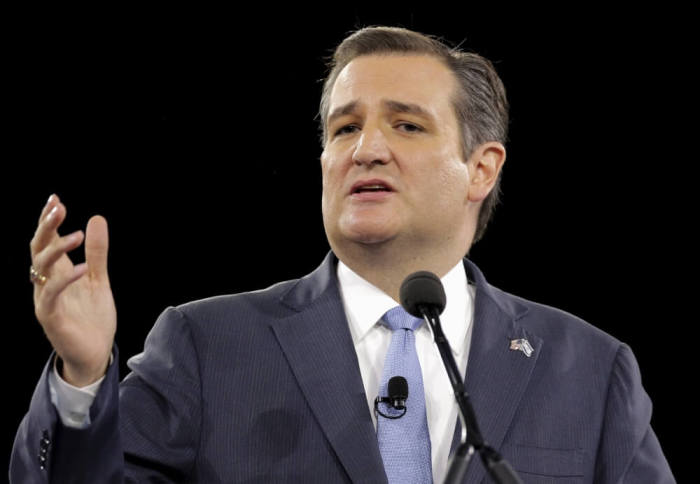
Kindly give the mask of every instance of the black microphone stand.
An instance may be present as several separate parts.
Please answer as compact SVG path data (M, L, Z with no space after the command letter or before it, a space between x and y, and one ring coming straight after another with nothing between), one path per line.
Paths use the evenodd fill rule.
M499 484L523 484L515 472L501 455L484 441L479 429L473 408L465 388L448 342L442 330L438 311L434 307L422 304L419 308L426 322L431 329L452 386L458 406L462 428L460 444L451 458L448 466L448 470L444 484L461 484L475 450L479 452L486 468L493 479Z

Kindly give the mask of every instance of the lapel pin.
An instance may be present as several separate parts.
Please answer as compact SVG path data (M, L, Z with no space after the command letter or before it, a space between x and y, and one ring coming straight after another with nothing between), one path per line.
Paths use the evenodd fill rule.
M532 354L534 350L527 339L515 339L510 341L510 350L521 351L529 358Z

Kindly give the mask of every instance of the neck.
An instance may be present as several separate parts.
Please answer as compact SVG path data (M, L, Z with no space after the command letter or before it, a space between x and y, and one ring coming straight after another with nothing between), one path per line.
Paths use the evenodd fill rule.
M448 272L464 257L466 250L462 248L456 248L444 250L420 250L397 247L396 243L385 243L383 244L351 244L346 247L333 247L334 252L350 269L387 294L398 303L400 303L399 292L401 285L406 277L413 272L424 270L432 272L441 278Z

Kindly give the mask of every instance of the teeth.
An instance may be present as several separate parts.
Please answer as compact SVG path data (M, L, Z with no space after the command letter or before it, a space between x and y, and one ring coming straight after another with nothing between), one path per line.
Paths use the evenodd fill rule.
M365 190L365 189L369 190L373 190L386 189L386 187L382 185L367 185L359 187L359 190Z

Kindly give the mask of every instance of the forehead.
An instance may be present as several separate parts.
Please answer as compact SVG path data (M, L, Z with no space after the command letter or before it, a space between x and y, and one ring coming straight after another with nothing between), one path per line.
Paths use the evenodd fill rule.
M384 99L394 99L401 102L418 104L436 116L444 116L451 108L450 101L456 87L456 81L450 69L436 58L426 55L403 55L390 54L380 55L361 56L348 63L339 74L331 93L330 102L330 112L335 107L356 101L360 104L370 105L379 104Z

